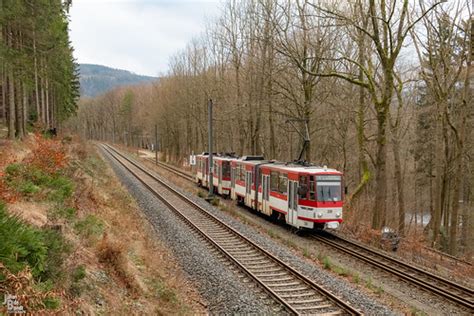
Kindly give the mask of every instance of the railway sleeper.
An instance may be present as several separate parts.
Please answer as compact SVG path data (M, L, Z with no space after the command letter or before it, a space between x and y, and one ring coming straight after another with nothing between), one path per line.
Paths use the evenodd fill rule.
M296 288L276 289L272 291L282 293L286 292L290 292L305 291L309 289L307 286L301 286L297 288ZM313 295L314 295L314 293L310 294Z
M315 299L301 300L291 300L287 302L290 304L304 304L319 303L325 301L325 299L319 298Z
M291 277L287 277L285 278L269 279L265 280L265 282L277 282L290 281L295 279ZM261 277L260 275L259 277Z
M298 298L313 296L317 295L313 292L304 292L306 293L296 294L281 295L281 297L285 299Z
M302 284L299 282L289 282L291 283L287 283L273 284L272 284L268 286L275 287L287 287L298 286Z
M265 274L259 275L257 271L255 274L260 278L267 278L283 276L288 275L286 272L277 273L273 274L268 274L267 272L269 271L265 271L260 273L267 273Z
M326 304L322 305L314 306L309 306L295 307L296 310L301 311L314 310L318 310L328 308L334 307L334 305L330 304Z

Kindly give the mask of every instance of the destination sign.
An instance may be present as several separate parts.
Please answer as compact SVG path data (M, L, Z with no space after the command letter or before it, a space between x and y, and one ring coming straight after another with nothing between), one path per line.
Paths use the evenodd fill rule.
M341 181L341 176L335 175L319 175L321 176L316 176L316 179L319 181Z

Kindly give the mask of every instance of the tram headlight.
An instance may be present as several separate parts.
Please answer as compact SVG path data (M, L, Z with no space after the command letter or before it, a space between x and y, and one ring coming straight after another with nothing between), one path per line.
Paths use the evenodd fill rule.
M341 217L341 213L339 212L335 214L337 215L336 216L337 218Z
M321 213L319 213L317 214L318 218L320 218L324 215Z

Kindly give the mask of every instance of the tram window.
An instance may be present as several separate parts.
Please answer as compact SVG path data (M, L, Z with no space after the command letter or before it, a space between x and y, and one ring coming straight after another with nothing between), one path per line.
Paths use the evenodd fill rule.
M288 194L287 193L288 180L287 175L281 175L279 178L279 192L284 194Z
M337 201L341 201L342 197L341 187L341 183L339 182L331 182L327 181L329 182L318 182L317 186L318 192L318 201L324 201L326 202L331 201L335 202Z
M222 173L223 177L230 177L230 162L226 161L223 161L222 166Z
M300 176L299 179L299 185L298 194L300 199L307 199L308 187L307 181L307 177L305 176Z
M245 183L245 167L244 169L242 165L239 165L239 177L240 181L244 181Z
M310 176L309 179L309 196L310 200L316 200L315 187L315 181L314 176Z
M272 170L270 177L270 187L271 191L279 192L279 172L273 171Z

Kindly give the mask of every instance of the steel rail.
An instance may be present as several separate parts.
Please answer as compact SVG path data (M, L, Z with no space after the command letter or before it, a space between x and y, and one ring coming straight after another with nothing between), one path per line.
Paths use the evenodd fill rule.
M328 233L330 237L336 239L334 240L321 236L311 235L312 238L359 259L394 275L402 279L418 286L428 291L439 295L473 311L474 311L474 305L472 300L473 296L473 290L451 281L409 264L363 245L333 234ZM449 288L453 288L462 294L455 293ZM388 261L390 263L384 263L380 260ZM349 246L341 244L346 242ZM361 250L366 252L366 254L362 253ZM351 247L355 248L358 250L351 249ZM443 287L436 283L444 285ZM425 280L429 279L432 281Z
M168 164L158 161L157 163L155 159L149 158L148 157L144 159L157 165L189 181L194 182L194 178L192 175L177 168Z
M340 314L341 311L351 315L362 315L359 311L355 309L347 303L314 282L250 240L184 195L176 190L141 166L112 147L104 144L103 148L108 153L125 168L156 196L180 217L186 223L207 240L216 248L220 251L245 273L255 281L290 312L298 315L302 313L300 309L309 310L320 307L305 307L295 308L289 300L280 295L258 276L242 263L242 259L237 258L222 246L216 238L213 238L207 234L167 199L149 184L126 164L128 163L150 178L156 183L166 188L170 192L183 201L190 205L202 215L230 233L252 248L252 251L257 251L272 262L277 264L281 268L295 278L300 280L318 295L323 296L334 304L339 310L333 314ZM289 295L294 299L297 295ZM125 164L121 159L126 161Z

